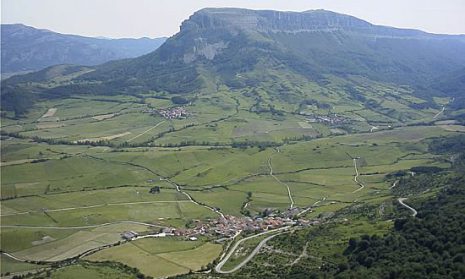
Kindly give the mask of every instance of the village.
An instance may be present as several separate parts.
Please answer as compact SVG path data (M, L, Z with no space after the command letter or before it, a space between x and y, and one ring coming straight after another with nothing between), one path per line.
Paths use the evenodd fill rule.
M303 212L297 208L293 208L281 214L275 214L270 211L269 215L262 217L258 216L254 217L249 217L243 216L239 217L230 215L221 216L215 219L207 219L206 221L198 220L192 220L191 224L186 228L162 228L156 233L141 235L135 232L125 232L121 234L122 238L126 240L130 240L149 237L164 237L171 236L184 237L189 240L194 241L203 236L216 237L221 240L233 237L241 232L250 233L259 233L265 231L276 229L286 226L307 226L320 224L320 220L310 220L299 218L297 213Z
M187 110L183 107L171 107L173 108L159 109L147 109L142 112L153 114L157 114L169 120L174 119L182 119L186 118L189 114Z
M313 114L315 115L308 116L307 121L310 123L322 123L332 125L343 124L351 122L348 119L336 114L330 114L325 116L321 115L319 115Z

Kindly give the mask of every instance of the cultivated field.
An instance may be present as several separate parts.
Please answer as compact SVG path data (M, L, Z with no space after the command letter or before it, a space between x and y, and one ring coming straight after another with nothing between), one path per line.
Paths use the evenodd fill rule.
M155 233L166 227L184 228L196 220L216 219L220 214L239 216L260 215L264 210L285 211L292 205L309 209L304 216L308 218L323 216L357 203L380 204L392 197L390 189L392 181L386 179L386 174L419 166L449 167L448 162L429 152L427 143L433 138L452 135L463 131L463 126L442 122L437 125L414 125L431 120L438 111L432 109L413 111L407 105L420 101L412 97L405 97L401 89L378 84L369 84L363 91L366 96L381 101L380 93L389 95L380 108L374 109L354 105L345 95L335 90L324 90L315 84L307 84L300 89L315 93L315 101L330 104L329 115L337 114L350 121L345 124L336 125L310 120L317 115L328 115L328 111L318 106L272 100L263 90L201 94L184 108L190 113L185 119L166 119L155 110L177 107L170 99L153 96L91 96L47 101L36 104L26 117L18 120L2 117L1 174L1 250L23 260L56 262L74 257L90 250L122 241L121 232ZM159 277L181 274L200 269L219 257L223 247L207 239L190 242L183 238L167 237L163 239L143 239L104 249L85 258L91 261L115 261L137 268L144 274ZM103 272L107 267L78 265L56 270L51 278ZM35 266L2 257L2 263L9 272L24 271ZM260 112L273 103L279 113ZM151 194L149 189L158 186L160 193ZM258 95L263 103L257 106Z
M222 249L221 245L208 243L201 241L184 241L180 239L171 239L167 238L161 239L155 239L144 239L138 240L99 252L86 258L91 261L101 261L112 260L136 267L141 270L144 274L155 277L163 277L186 273L190 271L198 270L219 256Z

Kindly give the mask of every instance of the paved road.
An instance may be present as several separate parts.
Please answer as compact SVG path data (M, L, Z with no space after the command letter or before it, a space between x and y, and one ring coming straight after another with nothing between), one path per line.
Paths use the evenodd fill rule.
M215 268L215 271L218 273L226 274L235 272L241 268L251 260L259 251L266 243L269 240L280 234L281 233L274 234L262 240L245 260L242 261L242 262L232 269L227 271L222 270L222 268L242 242L246 241L253 238L266 234L270 233L277 232L287 229L291 227L286 226L288 227L284 227L264 232L251 236L245 238L238 241L232 248L229 252L218 264Z
M398 198L399 203L403 206L410 210L412 213L412 217L415 217L417 215L417 211L415 209L404 203L405 200L407 200L407 198Z

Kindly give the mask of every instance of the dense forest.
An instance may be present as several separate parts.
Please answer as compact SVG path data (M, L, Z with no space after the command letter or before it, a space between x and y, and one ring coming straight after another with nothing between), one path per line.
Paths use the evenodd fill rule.
M449 179L446 187L434 199L424 202L419 208L417 218L410 217L396 220L393 231L383 237L365 235L359 239L352 238L344 254L347 258L349 264L341 265L334 277L338 278L465 278L465 221L463 217L465 213L465 175L459 174Z

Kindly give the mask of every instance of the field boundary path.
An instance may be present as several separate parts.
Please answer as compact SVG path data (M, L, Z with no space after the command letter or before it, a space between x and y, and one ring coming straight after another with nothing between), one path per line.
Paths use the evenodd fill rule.
M406 198L398 198L398 202L403 206L410 210L412 213L412 217L416 217L417 213L418 213L415 209L408 205L403 202L408 199Z
M445 111L445 106L443 106L441 110L442 111L439 111L434 117L433 115L433 119L435 119Z
M160 179L166 181L174 186L175 186L176 191L185 195L189 200L191 202L195 204L206 208L216 213L222 217L225 218L225 216L221 211L216 208L203 204L200 203L193 199L191 195L181 189L181 187L177 184L169 179L165 178L162 178Z
M179 201L148 201L132 202L114 203L110 203L93 205L77 207L73 207L57 209L50 209L42 210L28 211L5 214L0 215L0 217L22 215L28 214L36 212L56 212L65 211L76 210L93 208L111 206L131 205L144 204L165 203L167 203L190 202L186 200L181 200Z
M291 193L289 185L281 181L273 174L273 170L271 160L272 155L270 155L270 156L268 159L268 165L270 170L269 175L274 178L277 182L285 186L287 190L289 199L290 201L290 207L291 209L294 208L294 201L292 196Z
M323 198L315 202L310 206L299 213L297 215L298 217L303 215L314 208L316 206L321 202L326 200L326 197L323 197Z
M308 242L306 242L304 247L301 253L290 265L291 266L293 266L299 262L302 258L307 257L308 257L307 250L308 246Z
M156 128L160 125L164 123L166 121L162 121L158 123L154 126L139 134L128 140L127 142L130 142L135 139L143 135Z
M4 255L8 257L17 261L23 262L27 262L26 260L19 258L9 253L1 251L0 254Z
M359 181L358 180L359 175L360 177L359 172L357 166L357 158L353 158L353 160L355 172L354 180L360 187L352 192L353 193L355 193L361 190L365 187L365 185Z
M242 242L246 241L253 238L266 234L277 232L291 228L288 226L264 232L244 238L238 241L231 249L226 255L217 265L214 270L218 273L225 274L232 273L240 269L252 259L266 243L269 240L275 237L283 232L272 235L262 240L250 254L239 264L235 267L230 270L226 271L222 270L222 268Z
M86 229L97 228L107 226L124 223L134 224L148 226L153 227L166 228L163 226L161 226L153 224L135 221L127 220L121 220L123 221L112 222L94 225L80 226L40 226L18 225L2 225L1 228L20 228L41 229L59 229L57 230L64 229L62 230L69 229Z

